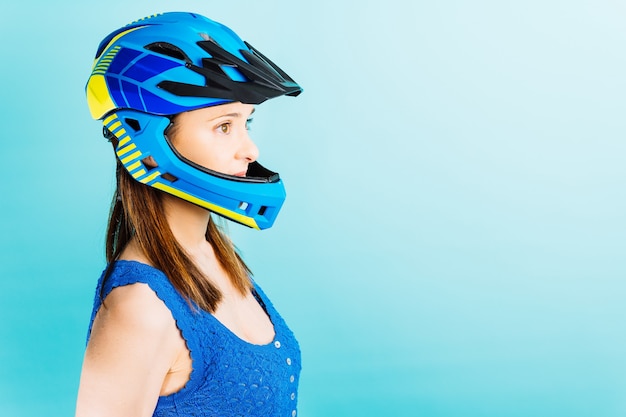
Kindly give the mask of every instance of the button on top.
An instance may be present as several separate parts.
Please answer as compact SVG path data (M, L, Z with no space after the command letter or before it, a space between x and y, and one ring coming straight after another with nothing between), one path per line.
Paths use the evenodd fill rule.
M274 344L276 348L280 348L281 346L281 345L280 341L275 341Z

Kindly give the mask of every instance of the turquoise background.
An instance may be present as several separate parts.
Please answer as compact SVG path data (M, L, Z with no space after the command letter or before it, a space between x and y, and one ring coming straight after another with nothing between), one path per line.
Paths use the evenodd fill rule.
M300 338L304 358L299 407L301 417L358 416L609 417L626 415L625 249L626 3L617 0L431 1L143 1L23 1L0 4L0 125L2 129L0 225L0 416L72 415L96 278L103 267L103 233L113 181L113 154L85 106L84 87L98 42L111 30L147 14L170 10L192 10L224 22L280 65L306 89L298 99L280 98L260 106L252 129L264 164L282 173L289 196L275 227L262 233L231 225L231 233L260 282Z

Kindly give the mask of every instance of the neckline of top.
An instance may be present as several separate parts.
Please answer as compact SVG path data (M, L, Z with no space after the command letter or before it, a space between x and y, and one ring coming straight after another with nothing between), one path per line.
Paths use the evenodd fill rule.
M252 281L254 290L253 295L256 301L266 314L272 325L274 336L273 334L272 340L264 344L258 344L244 339L236 334L216 317L211 313L196 306L202 314L208 316L232 338L245 345L254 348L260 348L275 347L279 337L274 314L266 299L260 294L262 293L254 281ZM156 271L164 276L171 283L163 271L148 264L139 261L131 260L116 260L114 262L116 266L125 264L130 265L134 265L154 271Z

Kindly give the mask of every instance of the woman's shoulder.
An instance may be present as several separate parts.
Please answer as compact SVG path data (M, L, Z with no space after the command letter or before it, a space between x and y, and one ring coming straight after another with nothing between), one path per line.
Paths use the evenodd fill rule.
M105 310L109 320L116 321L125 322L125 326L136 328L159 330L163 330L167 328L172 319L170 311L164 303L157 295L147 283L136 282L131 284L114 287L107 295L105 299Z
M186 302L167 277L162 271L148 264L132 260L117 260L109 265L100 278L94 308L98 309L103 299L107 304L112 303L109 299L113 296L129 308L148 308L152 305L161 307L165 306L171 311L186 311Z
M89 335L98 328L100 333L107 329L116 329L115 332L130 331L137 335L141 334L145 337L159 335L169 331L172 325L172 300L176 298L172 291L168 289L169 282L162 272L151 266L137 261L113 261L102 274L97 290L90 324Z

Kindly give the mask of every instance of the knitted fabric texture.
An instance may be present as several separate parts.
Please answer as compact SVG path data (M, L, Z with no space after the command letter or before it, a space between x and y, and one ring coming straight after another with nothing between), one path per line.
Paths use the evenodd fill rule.
M299 346L292 332L256 283L254 285L257 299L268 315L274 327L275 337L271 343L264 345L251 344L235 335L211 314L198 308L194 311L162 272L150 266L135 261L116 261L111 274L106 280L102 294L103 274L99 281L89 328L89 335L96 314L101 305L101 294L104 298L115 287L139 283L147 284L164 303L171 312L190 351L193 367L189 380L181 390L170 395L159 397L153 417L191 416L204 417L296 417L297 390L301 366Z

